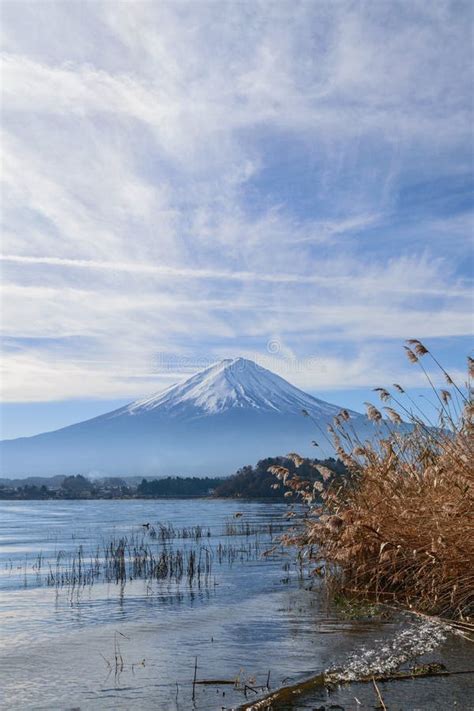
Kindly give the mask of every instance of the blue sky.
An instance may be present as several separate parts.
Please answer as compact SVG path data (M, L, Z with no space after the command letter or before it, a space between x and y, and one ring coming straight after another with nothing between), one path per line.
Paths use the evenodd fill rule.
M406 363L401 346L405 337L423 338L460 379L472 341L473 134L472 47L473 3L418 1L319 2L15 2L2 2L2 147L4 153L2 199L2 432L4 437L36 433L91 416L161 388L220 358L239 355L250 357L319 396L360 410L371 387L396 381L419 390L423 377Z

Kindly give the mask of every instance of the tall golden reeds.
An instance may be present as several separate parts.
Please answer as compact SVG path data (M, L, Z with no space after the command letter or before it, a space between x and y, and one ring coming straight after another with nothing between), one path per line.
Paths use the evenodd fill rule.
M347 592L398 604L426 613L466 620L473 615L474 597L474 476L472 462L473 409L471 391L473 360L469 359L469 372L465 386L459 386L430 352L419 340L411 339L406 347L408 360L422 369L432 389L437 406L437 420L431 420L401 386L394 385L394 393L384 388L375 388L382 400L391 404L382 408L384 415L371 403L367 403L367 414L378 434L370 441L360 441L349 420L339 415L332 429L336 450L352 474L345 482L325 480L323 491L297 478L285 478L286 485L300 493L310 506L312 514L298 544L308 547L318 562L317 571L331 570L339 587ZM439 390L422 361L429 358L441 372L448 387Z

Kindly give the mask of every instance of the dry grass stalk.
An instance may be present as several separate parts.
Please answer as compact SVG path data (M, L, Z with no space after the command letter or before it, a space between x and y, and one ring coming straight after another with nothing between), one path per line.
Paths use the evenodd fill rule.
M474 614L474 484L472 440L473 428L470 377L462 390L420 341L411 340L406 352L410 361L421 365L440 403L436 428L422 414L413 410L412 401L401 386L395 385L396 397L384 389L378 389L385 401L389 397L395 407L385 409L390 419L381 421L378 410L368 403L368 416L383 434L377 441L360 443L340 416L333 430L337 452L350 469L351 477L345 482L324 481L323 492L296 477L285 479L286 485L301 495L313 511L304 533L297 541L317 558L317 571L337 571L336 579L341 589L379 600L395 603L430 614L466 620ZM420 360L429 355L441 370L445 380L452 383L451 390L436 390Z

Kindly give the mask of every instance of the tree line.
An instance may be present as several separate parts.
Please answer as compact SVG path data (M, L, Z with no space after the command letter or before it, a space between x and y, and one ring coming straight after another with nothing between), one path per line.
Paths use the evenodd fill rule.
M268 469L273 466L285 466L291 475L296 472L296 467L292 460L285 457L271 457L260 460L255 466L248 465L241 468L233 475L228 477L187 477L171 476L149 480L144 477L139 484L132 485L122 478L112 477L95 480L90 480L82 475L66 476L56 488L37 483L16 484L12 487L4 483L0 483L0 499L94 499L119 498L210 497L283 500L286 489ZM334 471L336 475L348 476L347 469L339 459L330 458L325 460L305 459L298 468L297 472L300 477L310 481L316 478L314 464L320 464Z

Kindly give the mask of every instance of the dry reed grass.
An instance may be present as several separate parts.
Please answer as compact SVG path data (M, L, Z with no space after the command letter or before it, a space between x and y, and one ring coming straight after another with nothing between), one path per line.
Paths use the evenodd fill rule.
M297 540L317 563L314 570L322 575L328 574L343 591L397 604L430 614L466 620L473 616L474 596L474 523L473 512L474 476L472 464L473 407L471 393L474 360L469 359L468 381L461 388L420 341L411 339L405 349L410 362L421 367L432 389L437 405L437 421L430 421L416 403L400 385L394 385L395 394L384 388L376 388L381 400L391 405L384 407L388 421L373 404L367 403L367 417L373 421L377 435L372 442L360 442L348 419L339 414L332 430L338 454L350 470L351 476L342 484L327 477L327 472L321 472L322 492L297 477L290 478L281 471L275 473L304 498L311 507L311 513L303 535ZM435 387L432 376L422 361L430 358L440 371L448 387L441 389Z

